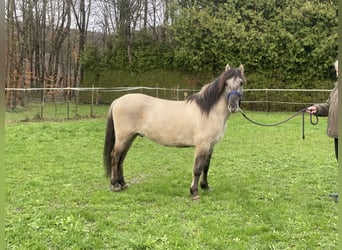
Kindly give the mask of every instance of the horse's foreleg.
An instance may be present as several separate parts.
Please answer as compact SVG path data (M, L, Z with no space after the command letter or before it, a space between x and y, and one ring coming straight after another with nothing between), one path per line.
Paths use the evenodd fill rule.
M207 158L207 159L203 168L202 178L200 184L200 185L203 190L210 191L210 188L208 184L208 179L207 181L208 174L212 153L210 153L208 157Z
M192 183L190 188L190 192L193 200L199 199L198 189L198 185L199 179L204 167L206 162L207 162L208 154L199 154L201 155L196 154L194 167L193 172L193 178Z

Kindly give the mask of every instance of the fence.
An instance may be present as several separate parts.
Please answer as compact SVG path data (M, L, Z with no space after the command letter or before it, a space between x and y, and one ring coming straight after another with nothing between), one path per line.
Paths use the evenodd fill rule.
M127 93L141 93L161 98L175 100L183 100L192 94L198 92L200 89L186 89L177 87L172 88L157 87L124 87L102 88L97 87L85 88L5 88L5 93L7 106L6 121L12 121L38 119L69 119L104 116L108 109L108 105L115 99ZM270 112L276 111L291 112L296 111L313 103L325 102L331 90L323 89L245 89L242 104L242 108L248 110Z

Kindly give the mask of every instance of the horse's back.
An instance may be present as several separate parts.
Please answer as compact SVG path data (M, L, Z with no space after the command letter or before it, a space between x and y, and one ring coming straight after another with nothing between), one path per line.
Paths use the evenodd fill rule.
M127 136L135 134L139 134L165 145L176 146L193 146L193 138L197 114L200 114L197 108L194 109L195 105L182 101L174 101L157 98L142 94L128 94L116 99L113 103L113 115L115 130L126 135Z
M121 112L125 112L125 114L130 116L134 115L137 118L150 114L154 117L160 113L167 113L172 116L172 115L177 113L179 115L177 108L181 108L185 106L185 102L181 101L175 101L163 99L158 98L142 94L127 94L119 98L114 101L114 112L117 111L117 113Z

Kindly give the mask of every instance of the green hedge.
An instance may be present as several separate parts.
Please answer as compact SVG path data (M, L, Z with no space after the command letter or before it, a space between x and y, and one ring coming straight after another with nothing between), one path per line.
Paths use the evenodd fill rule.
M82 62L85 68L85 80L82 86L109 87L121 86L182 87L198 88L214 79L224 68L226 64L237 67L240 63L244 64L249 88L288 88L327 89L332 88L332 84L336 79L333 64L337 57L337 1L311 0L307 1L297 0L281 0L274 2L267 0L249 0L245 1L230 0L226 1L216 1L214 5L206 1L180 1L181 6L174 6L171 10L172 25L159 27L163 32L164 36L158 37L147 30L135 32L133 45L131 49L132 53L131 62L127 56L127 47L119 36L113 36L110 45L104 49L88 46L82 56ZM303 98L296 93L287 93L284 98L291 100L296 100ZM114 97L107 93L101 96L102 102L107 102ZM84 93L81 99L89 101L88 93ZM326 98L319 96L319 100Z

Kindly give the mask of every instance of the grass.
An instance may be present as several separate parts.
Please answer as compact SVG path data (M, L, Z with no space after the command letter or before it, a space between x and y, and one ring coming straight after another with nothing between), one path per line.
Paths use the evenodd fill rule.
M73 120L83 118L98 117L105 117L106 114L110 105L100 105L80 104L76 105L75 103L47 103L43 107L39 104L31 104L26 107L18 107L14 109L10 109L6 110L5 119L6 123L17 122L43 121L58 121Z
M209 181L213 192L200 192L201 199L197 202L192 202L189 191L192 175L193 149L182 149L163 147L141 138L137 138L125 161L125 175L130 188L120 193L110 193L108 180L105 179L102 164L102 153L105 125L104 118L69 122L6 123L5 166L6 174L5 241L7 249L238 249L337 249L337 204L328 197L329 192L337 192L337 166L333 150L333 141L325 135L326 119L322 118L317 126L306 125L306 140L301 139L301 121L299 117L284 125L277 127L258 127L249 123L237 114L230 118L225 137L215 148L209 173ZM252 118L261 122L274 122L285 119L289 114L279 113L249 113Z

